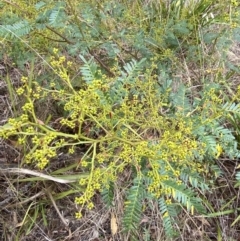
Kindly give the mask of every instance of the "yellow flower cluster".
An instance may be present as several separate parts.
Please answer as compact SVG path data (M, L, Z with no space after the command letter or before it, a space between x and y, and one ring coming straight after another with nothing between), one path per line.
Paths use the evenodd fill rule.
M31 88L27 86L28 79L23 76L22 81L24 86L18 89L18 94L25 94L28 98L28 102L22 107L26 114L21 116L20 120L9 119L10 128L0 136L15 133L19 130L26 135L19 138L19 143L25 143L29 138L33 147L25 157L27 163L35 162L38 167L42 169L48 164L49 160L57 155L57 150L64 146L69 146L69 153L73 153L75 145L85 148L89 145L95 148L89 147L79 165L81 170L87 173L86 177L80 179L79 184L83 191L81 196L75 199L76 204L89 209L94 208L92 200L96 191L101 191L104 187L108 187L110 182L115 182L128 167L135 168L137 175L144 175L149 178L148 191L157 197L164 195L168 197L166 203L171 204L172 189L164 185L168 179L181 186L181 169L188 168L202 173L203 169L195 159L195 151L200 155L204 155L206 147L197 141L193 133L194 129L194 124L190 116L185 116L180 112L173 116L168 115L170 87L163 94L156 85L158 77L154 72L158 66L154 62L144 75L138 76L133 85L126 75L121 83L116 79L107 77L98 73L100 77L83 84L79 90L73 88L67 69L73 64L64 57L51 57L51 65L66 85L58 91L58 84L52 81L49 90L45 90L33 80ZM51 97L64 103L65 117L60 119L60 124L71 128L75 134L63 133L43 124L38 124L34 114L34 100L39 98L47 91L51 93ZM221 101L215 90L212 89L205 94L209 102L219 104ZM224 149L220 145L216 147L216 157L220 156ZM167 49L164 57L171 57L171 51ZM82 218L81 210L76 213L76 218ZM54 54L58 56L58 49L53 49ZM34 119L35 123L30 122Z
M235 7L238 7L240 4L237 0L231 0L231 4Z
M101 169L100 168L96 168L91 174L89 178L80 180L80 185L87 185L83 195L79 197L75 198L75 203L79 205L84 205L87 203L88 203L87 207L90 209L94 208L93 207L93 205L91 201L90 201L93 196L94 196L95 192L96 191L101 189L101 182L102 178L103 178Z

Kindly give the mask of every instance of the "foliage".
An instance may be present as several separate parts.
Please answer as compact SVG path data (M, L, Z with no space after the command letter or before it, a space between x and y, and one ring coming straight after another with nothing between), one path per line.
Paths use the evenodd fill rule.
M153 198L161 198L165 197L169 205L173 202L180 203L190 211L204 212L201 201L189 187L208 189L201 177L207 172L203 165L208 165L209 171L214 163L209 160L219 157L223 153L230 156L238 153L235 139L231 131L222 126L223 112L231 109L222 104L218 96L214 94L212 89L202 94L203 103L193 107L184 103L190 102L189 97L182 92L183 86L175 93L175 98L181 100L176 103L169 95L168 103L164 101L167 93L161 94L161 89L152 73L156 65L142 74L141 67L144 62L131 62L125 66L118 77L111 79L98 71L99 79L95 79L96 72L92 61L86 61L81 70L85 84L78 92L72 86L67 71L67 66L72 64L66 61L63 55L57 59L53 57L51 63L57 74L62 78L65 89L57 90L53 82L50 89L45 89L38 85L36 81L31 80L32 85L31 89L27 77L22 78L23 86L18 89L17 93L25 96L27 101L22 108L24 113L17 119L9 119L8 123L1 128L1 136L5 138L18 134L18 143L26 147L25 163L35 163L41 170L46 166L51 158L57 155L57 151L65 146L71 154L76 146L81 146L87 150L81 161L81 167L83 172L91 171L88 177L80 179L80 185L85 188L83 195L75 200L82 208L86 206L90 209L94 206L91 200L95 192L109 185L110 182L114 182L129 165L135 168L135 174L149 178L148 183L142 183L141 179L134 181L127 197L128 203L124 219L128 231L134 229L139 221L141 213L141 199L147 196L140 190L144 190ZM49 94L52 99L64 102L66 117L62 117L60 122L62 126L71 131L66 132L55 130L44 120L39 121L35 112L34 103ZM170 222L165 216L166 229L170 234ZM161 204L159 209L167 211L165 207ZM84 128L85 123L88 123L89 129ZM167 106L172 106L171 110L166 110ZM203 105L212 107L203 109ZM207 156L208 162L204 163Z
M126 207L125 208L125 212L123 222L123 226L125 227L125 231L132 231L133 235L136 230L137 230L137 226L140 222L142 211L142 201L144 197L145 199L143 183L141 178L137 178L133 180L133 185L129 190L128 198L126 202L125 203Z
M98 1L71 1L67 0L63 1L41 1L33 0L30 5L25 1L12 2L6 1L2 1L0 17L2 24L0 30L0 36L5 39L5 45L18 65L23 66L23 63L30 59L29 46L36 51L43 54L49 54L52 48L65 48L69 54L75 57L89 53L96 59L107 72L110 72L111 61L116 58L120 61L124 62L133 58L136 59L156 57L160 60L173 63L178 60L174 57L175 51L186 51L188 55L191 59L200 57L198 45L201 38L208 44L213 42L220 38L222 31L217 33L211 31L205 27L215 23L219 24L223 23L228 24L233 28L237 27L239 19L235 10L238 5L235 1L221 1L217 2L204 0L198 1L186 1L182 0L169 2L167 1L152 1L144 3L138 0L134 0L131 5L125 1L120 2ZM226 11L225 5L230 10ZM22 40L19 41L20 36Z
M0 137L7 139L17 135L19 145L24 146L24 163L33 164L43 170L63 147L71 154L78 148L85 150L79 165L80 172L89 174L78 181L83 191L75 201L79 208L76 217L80 218L84 209L94 208L93 198L96 192L101 191L103 199L110 207L114 201L114 186L124 174L125 170L131 169L131 185L126 192L123 220L124 230L135 235L143 212L143 202L150 199L158 202L167 236L175 236L174 219L182 206L191 213L205 213L204 204L197 190L208 191L211 180L205 180L208 174L213 173L214 178L219 177L220 171L215 164L215 160L221 156L238 157L239 129L238 125L240 109L237 102L239 95L238 90L232 98L224 97L222 92L226 87L225 82L218 80L225 77L219 66L216 74L210 70L207 75L200 76L201 87L196 91L193 83L179 80L175 77L176 65L185 60L205 68L207 61L200 46L205 44L213 47L213 53L207 57L213 57L215 47L220 49L221 43L227 39L224 27L215 32L210 28L215 24L223 23L234 29L237 25L239 20L237 16L238 3L225 1L170 1L152 1L148 4L138 0L113 2L107 1L31 1L31 5L23 1L14 2L3 1L0 14L1 21L0 36L5 49L0 52L3 57L9 51L8 58L12 58L18 67L24 69L24 65L30 60L33 64L39 56L44 65L44 73L40 74L34 72L21 78L21 87L15 92L25 100L21 114L9 119L7 123L0 127ZM36 108L37 104L43 102L48 98L62 106L61 116L58 120L59 129L54 127L55 120L50 115L43 120ZM42 85L42 79L47 79L47 85ZM234 74L236 70L233 66L230 72ZM226 126L225 122L231 122L231 127ZM228 61L223 58L221 65ZM229 12L225 10L225 6L229 6Z

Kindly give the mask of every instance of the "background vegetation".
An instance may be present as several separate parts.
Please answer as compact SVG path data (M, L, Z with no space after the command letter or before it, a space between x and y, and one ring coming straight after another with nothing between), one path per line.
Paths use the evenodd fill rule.
M239 47L240 43L240 7L237 1L186 0L170 1L143 0L119 1L35 1L4 1L0 2L1 76L1 97L3 101L0 130L1 144L5 148L1 166L1 176L8 191L2 190L3 217L1 223L6 222L6 213L15 212L11 218L14 222L10 227L3 225L2 240L30 240L34 237L42 240L96 240L108 240L112 235L115 240L237 240L240 235L239 218L239 193L240 175L239 169L240 113ZM53 228L50 213L60 220L57 226ZM8 200L6 191L12 194Z

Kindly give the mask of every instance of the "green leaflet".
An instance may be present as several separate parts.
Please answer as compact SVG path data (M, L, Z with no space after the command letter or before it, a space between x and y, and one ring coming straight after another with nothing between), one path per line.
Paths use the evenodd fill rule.
M133 186L130 188L126 199L123 220L123 225L125 232L130 232L134 234L138 227L142 213L142 200L144 192L144 190L141 178L135 178L133 182Z
M170 188L171 192L171 196L178 202L184 205L187 209L189 211L193 212L194 208L195 209L200 213L205 213L205 209L202 205L201 203L201 199L195 197L195 192L188 187L183 184L178 184L175 182L171 180L166 180L162 182L165 188Z
M102 191L101 193L102 197L102 198L104 202L107 206L107 207L111 207L113 205L114 195L114 183L112 182L110 182L108 187L105 187Z
M162 215L163 221L164 231L165 229L166 234L168 237L172 237L177 234L176 230L174 228L174 221L173 219L176 215L177 214L173 204L166 204L166 202L164 198L162 197L158 200L159 206L159 208Z
M180 84L177 89L176 93L172 93L171 96L172 102L174 106L175 107L177 112L184 114L186 114L191 111L191 107L187 94L188 94L188 90L184 84Z
M24 36L28 34L29 34L32 29L32 27L30 23L26 20L22 20L24 21L20 21L11 25L1 25L0 28L0 36L5 38L10 37L8 38L20 37Z
M93 60L93 58L89 59L91 60L87 60L83 57L85 56L80 55L79 56L82 60L84 63L83 67L82 65L80 69L80 70L84 80L85 80L87 84L92 83L90 82L94 80L97 73L97 66Z

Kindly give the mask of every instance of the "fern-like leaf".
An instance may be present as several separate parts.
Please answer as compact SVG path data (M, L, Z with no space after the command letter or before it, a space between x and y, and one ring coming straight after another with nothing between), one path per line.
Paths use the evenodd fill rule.
M124 231L126 232L130 232L133 234L135 233L138 227L140 220L142 212L142 200L144 191L143 187L142 180L141 178L135 178L134 181L133 185L130 189L128 194L123 218L123 223Z
M122 67L124 68L125 72L122 72L123 77L126 77L127 76L126 80L123 81L131 81L132 78L136 76L136 75L142 68L143 64L145 61L145 59L142 59L142 60L138 62L135 60L133 60L129 63L128 63Z
M201 137L201 141L206 144L207 150L212 157L216 152L216 147L217 145L215 137L210 135L206 135L208 136L203 136Z
M178 112L186 114L187 113L191 110L191 106L189 100L187 96L187 88L182 84L178 87L178 91L177 92L172 94L172 101L174 105Z
M90 59L88 62L84 57L85 56L80 55L79 56L82 60L84 63L84 64L80 69L82 75L84 80L88 83L89 83L96 78L95 77L97 71L97 67L93 60L94 59Z
M13 24L14 25L4 25L0 26L0 36L4 37L8 37L9 36L11 38L17 37L21 37L26 35L30 33L32 27L31 26L28 21L24 20Z
M183 184L179 184L175 182L172 180L164 180L163 183L165 188L169 188L171 190L171 194L174 199L178 202L184 205L187 209L189 211L193 212L195 208L199 213L205 213L205 209L202 205L201 203L201 199L195 197L195 193L190 188Z
M110 182L108 187L105 187L102 192L101 195L102 193L102 198L104 202L107 206L108 207L112 206L113 202L114 194L114 183L112 182Z
M226 128L222 126L217 126L219 127L213 128L213 134L217 135L215 136L222 139L220 140L224 140L230 142L235 140L235 136L234 138L232 131L231 130Z
M52 10L49 17L49 21L50 25L52 25L53 26L58 24L60 20L61 23L62 21L63 12L63 8L64 7L60 6L59 7Z
M39 10L46 5L46 2L40 1L36 3L35 6L36 10Z
M187 185L189 184L193 187L195 188L199 188L203 191L202 192L209 190L209 188L207 184L202 181L203 179L204 178L200 177L199 173L195 172L190 171L192 170L186 169L181 172L181 176L180 177L183 182Z
M167 236L170 237L174 236L176 233L173 226L173 217L176 216L176 212L174 206L171 204L166 204L165 200L163 197L159 199L159 206L160 212L162 216L164 229L166 233Z
M224 111L234 113L232 114L237 114L235 113L239 114L240 112L240 103L236 104L237 103L230 103L228 102L224 104L222 108L223 108Z

